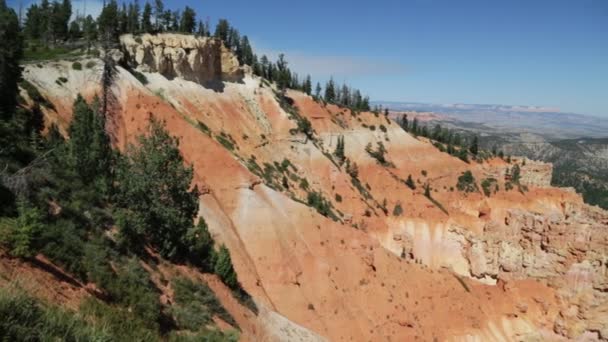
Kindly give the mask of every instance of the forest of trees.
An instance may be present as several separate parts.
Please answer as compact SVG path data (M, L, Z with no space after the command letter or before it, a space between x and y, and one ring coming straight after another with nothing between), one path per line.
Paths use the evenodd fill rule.
M53 1L44 0L39 4L34 3L28 8L22 25L24 34L31 47L36 48L41 44L47 46L58 46L62 44L83 41L89 46L101 41L111 45L116 43L120 35L128 33L134 34L170 32L192 34L201 37L214 37L222 40L227 48L232 50L241 64L251 66L254 74L276 83L280 90L291 89L299 90L313 96L315 100L338 105L357 111L370 111L369 98L346 84L339 85L331 78L324 86L322 95L321 83L317 83L313 95L313 83L310 75L303 77L290 69L284 55L280 54L275 63L264 55L259 57L255 54L247 35L243 35L225 19L219 19L213 31L209 22L197 19L197 14L194 9L187 6L182 10L173 10L166 7L162 0L155 0L152 4L146 1L142 8L137 0L120 5L116 0L111 0L105 4L98 18L94 18L90 15L78 15L70 22L73 10L70 0Z
M192 168L186 166L178 148L179 141L167 133L162 122L151 120L149 129L123 154L112 149L106 130L106 110L103 95L88 102L79 94L74 102L72 120L68 129L69 139L65 139L56 126L51 126L46 134L42 134L40 102L28 107L18 95L18 88L21 77L20 61L23 55L23 37L16 13L0 0L0 95L0 172L0 247L12 257L35 263L37 253L43 255L81 283L94 283L100 294L87 302L87 307L76 316L42 304L19 294L0 292L0 309L3 319L0 323L0 340L13 340L17 336L53 336L60 340L157 340L174 330L188 330L200 339L234 340L234 338L216 330L207 331L212 315L222 307L205 300L190 312L174 303L170 308L160 303L159 292L139 260L150 260L149 249L158 252L164 259L189 265L202 271L217 274L247 306L255 307L240 287L227 247L215 245L203 217L196 219L199 191L192 187ZM185 315L191 320L197 317L201 324L194 326L181 326L179 318ZM205 296L215 296L207 287L197 287L194 291L203 291ZM59 31L53 31L52 36L59 38Z
M436 147L441 151L457 157L466 162L469 162L469 155L475 159L487 157L487 152L479 149L479 137L475 134L464 135L446 127L442 127L441 124L436 124L431 128L425 124L421 124L417 118L409 120L407 114L403 114L397 121L400 126L406 131L415 136L421 136L433 140ZM498 151L494 148L491 152L492 156L504 158L504 152ZM506 159L510 161L510 157Z

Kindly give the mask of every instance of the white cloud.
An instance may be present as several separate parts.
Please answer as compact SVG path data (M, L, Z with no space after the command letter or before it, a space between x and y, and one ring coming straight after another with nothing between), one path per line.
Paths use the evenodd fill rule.
M331 76L338 78L344 78L358 76L370 76L402 74L406 72L406 67L402 64L398 62L387 61L347 56L316 55L294 51L281 51L256 47L255 50L258 56L266 55L270 59L275 61L280 53L284 53L291 69L302 75L309 74L315 78L328 78Z

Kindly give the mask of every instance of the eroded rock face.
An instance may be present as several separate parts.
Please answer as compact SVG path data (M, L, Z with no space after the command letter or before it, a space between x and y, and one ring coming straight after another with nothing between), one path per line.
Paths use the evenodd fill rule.
M159 34L155 35L145 34L138 37L129 34L121 36L120 40L126 63L131 67L147 72L157 72L169 79L178 77L201 84L212 81L240 81L243 76L243 70L239 65L237 58L231 51L224 46L220 39L205 37L196 37L191 35L171 34Z
M476 236L464 231L459 232L469 241L465 253L470 263L471 275L479 278L490 277L505 281L532 278L541 280L550 286L556 288L560 300L563 305L554 327L555 332L570 338L575 338L587 332L594 332L602 339L608 339L608 280L607 249L608 233L606 226L608 216L604 211L588 206L572 206L566 204L562 212L551 215L542 215L518 209L509 210L504 224L489 223L485 226L483 235Z

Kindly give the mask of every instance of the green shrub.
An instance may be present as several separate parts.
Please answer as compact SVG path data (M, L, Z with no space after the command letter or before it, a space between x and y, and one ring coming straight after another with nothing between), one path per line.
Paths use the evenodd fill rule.
M82 70L82 64L79 62L74 62L72 65L72 69L74 70L78 70L78 71Z
M405 183L411 190L415 190L416 188L416 186L412 178L411 174L409 174L407 179Z
M48 307L17 289L3 288L0 292L0 340L5 341L112 341L111 332L93 325L74 314L55 307Z
M203 283L196 283L189 279L185 278L177 278L172 281L172 286L175 302L171 309L173 315L179 328L195 331L199 330L201 326L204 326L212 322L212 317L216 315L226 322L236 327L238 326L235 320L225 309L208 286Z
M381 141L377 142L377 149L373 151L372 146L369 142L365 149L368 154L375 159L376 159L379 164L383 166L390 167L394 167L394 164L390 162L386 159L386 154L387 152L382 142Z
M342 202L342 196L339 194L335 194L335 198L336 202Z
M237 278L236 272L234 271L229 251L223 244L217 253L215 260L214 273L218 275L226 285L233 289L237 289L239 285Z
M225 132L221 132L221 134L216 136L217 141L227 149L230 151L234 151L236 142L233 140L231 136L226 134Z
M40 236L44 229L42 212L37 208L29 206L24 202L20 202L18 206L18 216L15 218L0 218L0 244L8 247L11 254L17 257L31 257L37 253L37 246L39 242Z
M184 166L184 161L178 148L179 142L166 131L162 124L152 120L150 127L150 134L138 137L138 146L130 146L125 157L121 159L116 172L117 188L115 199L118 207L121 240L126 247L136 249L147 241L151 242L164 258L184 258L188 252L188 245L185 239L198 209L198 189L191 189L193 168Z
M20 87L24 89L30 98L33 102L38 104L41 106L51 109L55 109L52 103L47 100L47 99L43 97L39 91L33 84L26 80L22 80L19 84Z
M94 61L88 61L85 66L87 69L91 69L96 66L96 62Z
M459 176L458 181L456 186L459 191L468 192L466 193L473 192L477 192L479 191L477 185L473 176L471 172L467 170L460 175L462 176Z
M146 76L142 73L138 71L133 69L129 69L129 71L138 81L144 85L148 84L149 82Z
M307 198L307 202L310 207L314 208L317 212L326 217L332 218L335 222L338 220L336 215L333 212L331 203L319 192L312 191L308 193Z
M387 133L387 129L382 123L379 127L382 132Z
M482 181L481 185L485 196L489 197L492 193L496 193L498 190L498 184L496 179L494 178L487 178Z
M401 205L401 203L397 203L394 208L393 212L393 216L401 216L403 213L403 209Z

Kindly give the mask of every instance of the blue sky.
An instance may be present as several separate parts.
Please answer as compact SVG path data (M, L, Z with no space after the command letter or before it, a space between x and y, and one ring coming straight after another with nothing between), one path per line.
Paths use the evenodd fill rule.
M212 1L164 0L170 7L181 8L187 4L196 9L199 18L209 18L213 24L221 17L227 18L241 33L249 36L257 51L273 55L284 52L293 69L302 74L309 73L317 80L325 80L332 74L337 81L345 81L361 89L375 100L447 103L486 103L556 107L566 112L574 112L608 117L608 0L377 0L373 1L327 0L288 1L284 0L216 0Z

